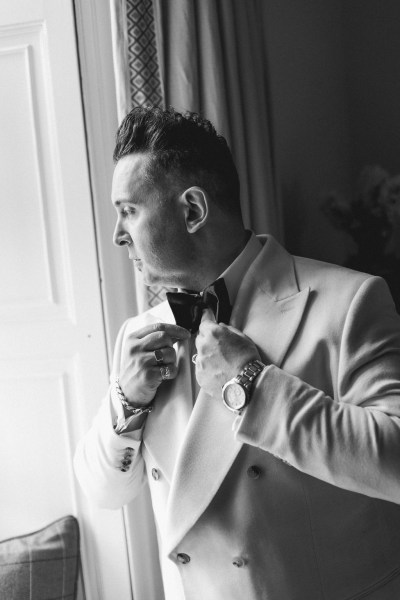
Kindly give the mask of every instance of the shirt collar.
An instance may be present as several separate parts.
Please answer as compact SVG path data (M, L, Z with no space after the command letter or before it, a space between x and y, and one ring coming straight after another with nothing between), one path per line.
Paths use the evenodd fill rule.
M249 231L250 237L246 245L242 251L230 265L219 277L224 278L224 279L228 292L231 305L233 306L236 300L237 294L245 274L252 263L262 248L262 244L253 232Z
M237 294L245 274L253 261L262 249L262 244L255 234L251 230L246 230L250 236L243 250L236 258L218 278L224 278L225 284L227 288L230 302L233 307L236 300ZM177 288L178 292L188 293L188 290L181 288Z

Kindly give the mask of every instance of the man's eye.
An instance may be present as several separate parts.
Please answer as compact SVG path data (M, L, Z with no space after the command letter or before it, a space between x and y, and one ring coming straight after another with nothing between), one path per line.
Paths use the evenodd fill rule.
M121 211L121 215L124 217L130 216L130 215L134 214L135 210L131 207L124 207Z

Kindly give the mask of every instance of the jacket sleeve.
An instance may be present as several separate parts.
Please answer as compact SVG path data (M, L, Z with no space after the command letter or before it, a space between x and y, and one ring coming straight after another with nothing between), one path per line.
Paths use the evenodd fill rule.
M372 276L360 286L351 303L344 324L338 354L337 398L332 398L299 378L273 365L268 366L257 379L251 403L235 423L236 436L242 442L261 448L301 471L344 489L400 504L400 320L394 309L393 302L384 281Z
M144 463L141 452L141 435L135 432L119 435L115 433L113 425L114 417L110 391L108 391L90 429L78 444L74 459L74 467L77 478L86 495L96 504L102 508L116 509L131 501L139 492L146 481ZM112 382L119 371L122 343L127 322L122 327L118 336L115 348L112 372L110 378ZM123 465L122 461L131 461L129 465Z

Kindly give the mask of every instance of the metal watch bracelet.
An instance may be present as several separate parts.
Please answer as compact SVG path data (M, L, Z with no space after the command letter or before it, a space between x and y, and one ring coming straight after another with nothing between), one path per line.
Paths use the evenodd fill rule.
M246 364L240 373L236 376L236 380L247 389L249 393L254 379L264 370L265 366L260 360L256 359Z

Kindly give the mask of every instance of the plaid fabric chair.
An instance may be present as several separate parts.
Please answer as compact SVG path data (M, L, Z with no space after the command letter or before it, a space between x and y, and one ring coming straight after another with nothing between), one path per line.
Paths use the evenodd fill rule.
M57 598L57 600L75 600L77 591L77 580L79 565L79 528L77 520L72 516L66 516L33 533L8 539L0 542L0 598L7 600L48 600Z

